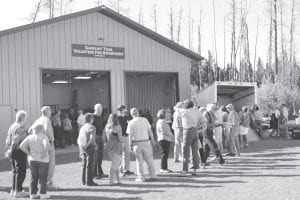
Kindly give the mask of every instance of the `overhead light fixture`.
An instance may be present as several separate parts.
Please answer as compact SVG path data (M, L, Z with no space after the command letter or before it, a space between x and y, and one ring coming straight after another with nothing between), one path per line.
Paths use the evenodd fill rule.
M66 84L71 83L69 81L65 80L56 80L50 83L57 84Z
M44 77L50 77L52 75L50 73L46 73L45 72Z
M82 80L87 80L92 78L89 76L77 76L73 78L75 79Z

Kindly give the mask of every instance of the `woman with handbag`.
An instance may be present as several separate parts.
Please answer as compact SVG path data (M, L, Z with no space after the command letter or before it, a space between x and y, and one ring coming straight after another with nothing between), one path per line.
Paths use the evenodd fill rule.
M5 154L6 156L11 158L12 174L12 186L10 194L10 196L13 196L17 198L22 198L30 196L27 193L23 192L23 183L25 179L26 175L27 159L27 155L20 149L20 145L23 140L28 136L27 132L25 129L25 125L27 117L27 113L25 111L21 110L16 113L16 120L9 128L6 140L6 144L7 150Z

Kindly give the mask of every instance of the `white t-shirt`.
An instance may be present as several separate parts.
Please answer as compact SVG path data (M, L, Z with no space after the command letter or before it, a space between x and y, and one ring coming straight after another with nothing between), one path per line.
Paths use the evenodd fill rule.
M77 143L79 147L79 148L83 148L87 143L89 139L91 134L95 134L96 131L94 126L88 123L85 123L81 128L79 132L78 138L77 139Z
M20 144L20 148L22 149L26 149L29 151L28 158L29 161L37 161L47 163L49 162L49 155L48 150L50 147L50 145L48 137L46 135L39 133L41 134L34 134L27 136L25 140Z
M38 118L33 124L29 130L30 133L32 129L32 127L33 127L37 124L43 124L45 131L45 133L48 138L51 144L52 143L54 142L54 135L53 128L51 122L52 121L48 118L44 116L42 116Z
M83 126L85 123L85 115L84 114L80 114L78 117L77 122L78 125Z
M182 121L182 127L185 129L193 128L197 128L199 124L205 123L206 121L201 112L194 108L189 108L191 109L180 109L179 112L179 116L181 117Z
M151 131L151 126L147 119L143 117L136 117L131 120L130 120L128 124L126 133L130 135L132 141L138 141L145 140L149 140L149 136L148 132L149 128Z

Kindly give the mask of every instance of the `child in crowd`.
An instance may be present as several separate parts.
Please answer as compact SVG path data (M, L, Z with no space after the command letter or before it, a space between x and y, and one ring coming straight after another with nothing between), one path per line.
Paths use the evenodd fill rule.
M93 165L95 149L97 148L96 141L95 142L96 136L96 128L92 125L93 121L93 115L90 113L86 113L85 118L85 124L81 127L77 141L78 147L79 145L80 155L82 159L82 164L83 168L82 173L82 181L83 185L92 186L97 186L97 185L93 180Z
M65 113L64 118L62 122L62 126L65 138L66 144L70 145L74 145L72 129L72 124L70 119L69 118L68 114L66 114Z
M28 156L29 163L31 172L31 176L30 199L48 199L51 197L46 194L47 190L47 180L49 164L49 153L50 145L48 137L43 133L45 132L43 124L36 124L33 128L33 134L26 137L26 138L20 145L21 150L25 152ZM40 184L40 197L37 195L38 187L38 181Z
M156 124L156 131L158 139L159 144L161 148L161 152L162 156L161 161L161 167L160 172L163 173L169 173L173 171L171 170L169 170L168 167L168 162L167 164L169 154L170 146L171 143L174 143L175 138L171 131L170 127L167 123L166 119L166 115L167 111L164 109L162 109L158 111L157 116L158 120Z
M109 185L121 184L119 176L119 167L121 163L122 147L123 138L122 137L122 129L119 123L118 116L115 114L110 114L108 120L108 121L105 127L105 131L107 140L106 148L111 159L110 180ZM113 179L114 179L115 174L117 179L117 183L115 183Z

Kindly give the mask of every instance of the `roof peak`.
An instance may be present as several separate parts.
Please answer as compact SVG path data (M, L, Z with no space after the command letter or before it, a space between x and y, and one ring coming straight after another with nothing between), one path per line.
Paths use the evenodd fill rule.
M124 25L150 38L186 56L193 60L198 61L202 60L203 57L179 44L174 42L167 38L138 23L131 19L119 13L104 5L96 7L61 16L56 17L24 25L9 29L0 31L0 36L1 36L33 28L49 24L58 22L59 21L81 16L93 13L98 12Z

